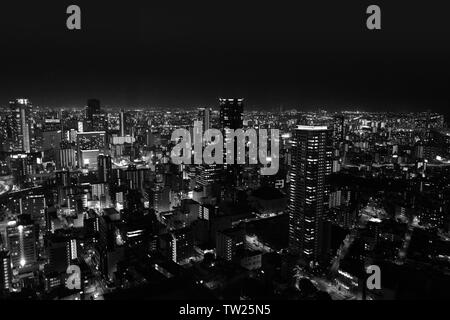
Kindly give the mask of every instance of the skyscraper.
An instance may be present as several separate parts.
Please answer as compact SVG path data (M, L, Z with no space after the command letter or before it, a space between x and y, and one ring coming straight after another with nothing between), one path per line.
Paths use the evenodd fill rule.
M206 187L216 182L219 177L220 179L220 174L223 166L218 164L201 164L196 168L196 172L195 176L197 185L201 185L202 187ZM198 117L201 122L202 120L202 134L207 130L212 128L212 112L211 108L198 108L199 112ZM206 146L206 141L204 141L204 142Z
M122 108L120 111L120 136L123 137L125 136L125 116L124 111Z
M16 99L11 101L10 102L10 110L11 112L9 120L9 139L11 143L11 147L12 151L26 152L30 152L30 128L29 117L31 105L28 99Z
M292 160L290 175L289 198L289 233L290 247L292 251L300 254L309 263L314 263L319 261L323 250L322 241L322 219L327 199L327 177L331 172L331 133L326 126L299 126L295 131L293 135Z
M88 130L93 131L103 131L107 129L107 117L105 113L100 106L100 101L96 99L89 99L87 103L86 112L86 121Z
M224 147L228 143L227 134L228 130L235 130L243 128L243 111L244 107L243 102L245 100L236 98L228 99L219 99L220 111L220 124L223 136L224 136ZM223 175L224 184L233 188L240 185L241 177L241 166L237 164L237 154L235 151L234 156L234 164L225 164ZM237 150L237 141L234 141L234 150ZM226 163L226 155L227 149L224 152L224 163Z
M202 130L203 132L211 128L212 127L211 120L211 115L212 111L211 108L199 108L198 111L199 111L198 116L199 120L202 121L203 127L202 125Z
M244 104L243 106L244 99L238 99L234 98L230 99L224 99L219 99L220 113L220 124L223 129L231 129L235 130L237 129L241 129L243 125L243 116Z
M94 115L99 113L101 112L100 101L96 99L90 99L87 101L86 114L86 119L92 121Z

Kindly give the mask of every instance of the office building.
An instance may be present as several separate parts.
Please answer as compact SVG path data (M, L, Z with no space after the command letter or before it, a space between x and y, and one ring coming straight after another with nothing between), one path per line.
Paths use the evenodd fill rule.
M12 276L11 263L10 256L9 252L5 250L1 250L0 253L0 296L7 294L10 291L12 283Z
M245 229L241 226L236 227L228 229L222 231L218 231L216 239L216 250L217 256L228 261L234 260L238 251L245 249Z
M34 224L18 224L14 226L8 227L7 232L8 242L8 246L11 256L11 260L13 268L21 269L35 266L37 262L38 257L36 241L37 241L37 232Z

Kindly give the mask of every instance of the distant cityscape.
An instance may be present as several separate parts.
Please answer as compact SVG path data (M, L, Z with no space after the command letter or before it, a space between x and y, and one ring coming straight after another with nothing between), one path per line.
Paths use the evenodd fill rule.
M309 111L274 106L271 110L249 110L246 98L224 97L198 108L158 108L106 107L96 98L77 108L50 108L34 105L31 97L14 99L0 109L0 299L63 300L191 299L278 300L379 300L448 298L450 282L450 130L443 115L432 111L419 112ZM279 129L279 169L274 175L260 175L261 164L174 164L170 154L176 143L171 137L174 130L184 128L192 132L195 120L202 121L203 130ZM367 286L369 265L379 267L381 286ZM251 146L246 142L246 155Z

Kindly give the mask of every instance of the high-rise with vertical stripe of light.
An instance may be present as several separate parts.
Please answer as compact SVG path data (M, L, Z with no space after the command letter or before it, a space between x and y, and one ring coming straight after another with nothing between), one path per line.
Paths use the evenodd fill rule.
M32 106L29 100L21 98L10 101L10 107L9 130L9 137L11 144L11 151L16 152L23 152L28 153L31 151L30 138L30 119L29 119Z
M332 150L331 131L325 126L298 126L293 135L292 140L292 160L290 172L289 201L288 207L289 213L289 238L291 251L299 254L307 263L312 264L319 262L324 249L321 242L322 238L322 224L325 207L328 195L327 178L331 172L331 162Z

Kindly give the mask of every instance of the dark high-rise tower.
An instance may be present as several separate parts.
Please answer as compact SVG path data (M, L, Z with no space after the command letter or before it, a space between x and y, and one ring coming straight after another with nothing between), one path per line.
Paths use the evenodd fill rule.
M322 253L322 219L324 212L328 194L327 187L327 177L331 172L331 133L326 126L299 126L295 131L293 136L292 159L290 174L289 199L289 237L291 250L298 253L308 262L318 262Z
M46 247L48 259L48 263L45 267L48 272L66 273L67 268L73 260L77 259L78 255L78 249L77 240L67 232L67 233L61 230L60 229L58 233L49 235L47 239L47 247Z
M235 130L243 128L243 99L239 99L235 98L231 99L219 99L220 109L220 124L224 140L224 147L228 143L227 134L228 130ZM226 150L224 150L224 164L223 177L224 187L233 189L240 185L242 178L241 169L243 167L237 164L237 152L234 153L234 164L226 164ZM237 150L237 142L234 140L234 150ZM224 192L229 195L231 194L228 191Z
M244 108L243 103L244 99L224 99L219 99L220 111L220 124L222 129L226 129L226 128L234 130L243 128L243 112Z
M86 112L86 119L87 129L91 131L102 131L106 130L107 126L107 120L105 112L101 108L99 100L95 99L89 99L87 103Z
M100 182L107 183L111 183L112 177L112 163L111 156L102 154L101 153L98 157L98 177Z
M90 99L87 101L86 114L86 119L92 121L94 115L99 113L101 112L100 101L96 99Z

